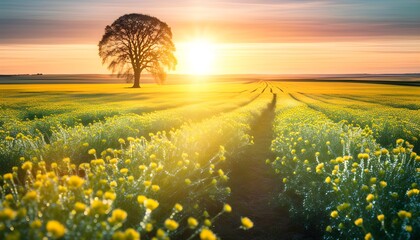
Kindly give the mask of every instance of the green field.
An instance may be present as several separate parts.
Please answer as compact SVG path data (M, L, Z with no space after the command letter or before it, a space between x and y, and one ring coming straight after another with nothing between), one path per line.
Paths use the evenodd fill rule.
M166 85L144 84L141 89L132 89L123 84L1 84L0 107L0 239L23 237L30 239L135 239L139 233L142 239L256 239L335 239L339 238L358 239L420 239L420 157L415 153L420 151L420 87L389 84L315 81L251 80L224 81Z

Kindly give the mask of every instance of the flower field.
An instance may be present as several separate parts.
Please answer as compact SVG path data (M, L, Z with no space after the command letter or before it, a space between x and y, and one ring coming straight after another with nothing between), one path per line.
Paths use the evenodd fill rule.
M271 146L264 146L263 155L251 165L257 169L275 174L268 181L280 187L280 191L261 192L290 212L291 219L319 232L313 236L326 239L415 239L420 236L420 157L416 153L420 145L420 117L419 91L412 87L381 86L380 90L354 83L298 83L268 81L157 86L147 85L138 92L115 84L89 85L5 85L0 105L0 239L218 239L228 234L217 232L219 219L228 219L236 225L235 229L222 229L226 232L239 230L237 238L254 238L264 213L252 212L249 216L236 210L241 203L230 201L237 188L247 192L247 186L231 186L231 173L249 152L256 151L254 143L260 140L251 135L252 130L260 123L271 132ZM272 110L274 121L268 124L259 122ZM399 96L397 101L390 100L395 94Z

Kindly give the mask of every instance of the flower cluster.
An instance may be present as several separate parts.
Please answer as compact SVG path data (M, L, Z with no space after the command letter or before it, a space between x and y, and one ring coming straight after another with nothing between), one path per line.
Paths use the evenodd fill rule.
M112 140L118 146L98 149L89 144L84 144L80 154L91 159L87 162L74 161L64 154L60 161L48 162L41 159L50 159L51 155L42 155L38 158L29 158L22 157L20 166L12 167L12 172L4 174L0 179L2 186L0 190L0 238L10 238L17 234L28 238L77 239L87 238L98 239L129 239L150 238L165 239L184 236L197 237L204 239L216 239L217 235L212 229L220 215L230 213L232 208L227 202L230 194L228 165L225 154L228 150L234 152L252 143L252 138L248 133L250 129L249 125L267 106L269 99L264 98L231 112L195 123L186 123L176 130L152 132L146 137L117 137ZM242 228L247 229L254 227L252 221L247 218L242 218ZM235 219L240 226L241 219Z
M294 107L279 106L276 117L274 129L277 137L272 141L272 151L278 156L271 163L274 169L283 179L285 189L281 196L282 201L293 204L292 210L294 214L304 218L307 222L325 230L324 238L328 239L347 238L387 238L391 239L408 238L413 234L413 229L419 229L420 223L418 218L419 210L418 205L420 158L413 150L414 146L408 141L401 139L394 140L394 147L387 149L381 147L377 142L375 135L369 126L363 128L345 121L334 122L322 113L312 109L303 104L296 102ZM298 202L289 198L297 194L303 198L303 202Z

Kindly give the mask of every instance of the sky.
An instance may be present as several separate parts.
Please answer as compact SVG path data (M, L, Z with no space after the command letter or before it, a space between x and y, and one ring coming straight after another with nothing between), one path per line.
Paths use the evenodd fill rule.
M371 73L405 73L420 72L420 0L241 0L70 0L0 0L0 74L39 73L49 74L100 73L109 73L99 58L97 45L104 32L104 28L120 16L129 13L140 13L152 15L167 23L172 29L178 63L177 69L173 73L194 73L191 64L201 59L191 59L191 42L204 41L211 52L211 59L206 61L208 74L304 74Z

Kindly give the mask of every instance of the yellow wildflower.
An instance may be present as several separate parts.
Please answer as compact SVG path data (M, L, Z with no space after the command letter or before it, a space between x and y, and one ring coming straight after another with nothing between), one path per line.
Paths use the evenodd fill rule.
M16 217L17 213L13 210L7 207L5 208L4 209L0 211L0 220L12 220Z
M230 205L229 204L225 204L223 208L223 211L229 213L233 210L232 209Z
M187 221L190 228L193 229L197 227L198 223L198 222L195 218L191 217L189 217Z
M361 226L363 225L363 219L361 218L359 218L355 220L354 223L355 225L360 227Z
M68 186L72 188L78 188L82 186L84 182L85 181L81 178L75 175L72 175L67 181Z
M124 239L127 240L140 240L140 233L137 232L137 231L132 228L129 228L125 230L124 235Z
M26 171L31 171L33 166L32 162L28 161L26 161L26 162L22 164L22 169Z
M177 203L176 203L174 207L174 208L177 212L181 212L183 210L183 206L181 204Z
M86 205L80 202L76 202L74 208L75 211L78 212L84 212L86 208Z
M166 219L164 225L165 223L165 227L169 230L172 231L176 230L179 226L178 222L174 221L176 220L170 219Z
M137 198L138 203L140 204L144 204L144 201L147 200L147 197L143 195L139 195Z
M155 209L159 206L159 202L153 199L147 199L144 201L144 205L148 210L153 211Z
M121 223L125 221L127 217L127 212L121 209L114 209L112 213L111 218L107 220L111 223Z
M160 190L160 189L159 185L152 185L151 190L152 188L152 191L156 192Z
M250 219L246 217L242 217L241 219L242 227L246 229L248 229L252 228L254 224L253 223Z
M401 218L411 218L412 216L411 212L405 211L406 210L401 210L398 212L398 216Z
M375 197L374 196L373 194L368 194L366 198L366 201L369 202L373 201Z
M12 180L13 178L13 174L11 173L7 173L3 175L4 180Z
M49 220L46 226L46 229L49 234L54 238L59 238L63 237L66 231L65 227L60 222L53 220L50 221Z
M203 228L200 233L200 239L203 240L215 240L217 239L215 234L210 230L206 228Z

